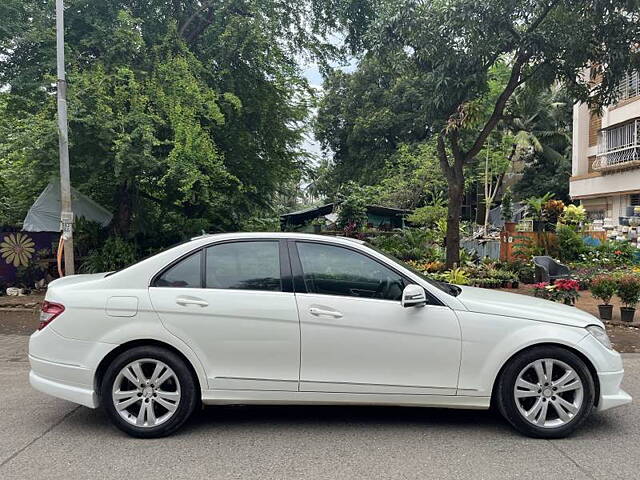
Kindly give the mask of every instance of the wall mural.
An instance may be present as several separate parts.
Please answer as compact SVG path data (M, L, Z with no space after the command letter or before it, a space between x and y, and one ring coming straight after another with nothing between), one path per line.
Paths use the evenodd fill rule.
M34 288L34 283L46 277L49 267L54 265L54 258L59 236L58 232L22 232L0 232L0 289L14 286L26 288Z

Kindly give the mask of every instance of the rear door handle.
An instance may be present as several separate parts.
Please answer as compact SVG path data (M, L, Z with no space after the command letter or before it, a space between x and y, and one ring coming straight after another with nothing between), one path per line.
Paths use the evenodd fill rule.
M316 307L310 307L309 310L310 313L315 316L330 316L334 318L342 318L343 314L337 311L333 310L329 310Z
M192 297L177 297L176 302L177 304L182 306L195 305L202 307L205 307L209 305L207 301L200 299Z

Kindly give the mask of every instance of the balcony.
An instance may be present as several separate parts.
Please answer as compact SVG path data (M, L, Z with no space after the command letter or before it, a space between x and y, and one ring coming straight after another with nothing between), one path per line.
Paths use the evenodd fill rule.
M634 121L618 126L599 131L598 152L596 158L592 166L595 171L605 172L637 167L640 166L640 119L635 119Z
M618 87L618 102L620 102L640 95L640 76L638 71L633 71L635 72L628 73L624 76Z

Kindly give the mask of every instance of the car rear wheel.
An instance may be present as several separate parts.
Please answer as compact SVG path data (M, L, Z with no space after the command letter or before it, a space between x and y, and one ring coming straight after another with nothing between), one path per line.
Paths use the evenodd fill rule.
M123 431L135 437L150 438L169 435L179 428L189 418L197 403L197 391L194 378L184 361L176 354L166 349L154 346L140 346L121 353L108 367L101 385L101 402L112 422Z
M592 375L583 360L575 354L560 347L543 346L530 349L513 358L505 368L499 380L496 398L500 412L516 429L528 436L539 438L561 438L570 434L584 422L593 408L595 391Z

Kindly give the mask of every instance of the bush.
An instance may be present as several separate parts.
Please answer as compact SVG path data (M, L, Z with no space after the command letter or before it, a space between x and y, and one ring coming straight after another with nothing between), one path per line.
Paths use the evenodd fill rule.
M564 225L559 225L556 232L557 233L558 251L559 259L564 262L577 260L581 254L585 253L587 249L583 241L582 236L571 227Z
M628 274L620 277L617 282L617 295L625 306L631 308L635 307L640 300L640 278L637 276L632 274Z
M503 263L501 268L514 272L520 282L527 284L533 284L535 280L535 269L532 263L523 261L515 260L516 261L507 262Z
M594 298L602 300L606 306L608 305L611 299L616 292L617 288L617 282L611 275L598 275L591 280L590 285L590 290Z
M447 207L440 205L430 205L415 209L413 213L407 217L407 220L416 226L427 227L432 227L436 225L439 220L447 216Z
M405 261L436 261L440 260L443 253L440 248L432 244L432 235L428 230L420 229L405 229L392 235L381 235L370 239L372 244L389 254Z
M122 269L136 262L136 250L134 245L125 241L120 237L111 237L107 239L102 248L94 250L90 253L82 265L80 270L84 273L96 273L113 271Z

